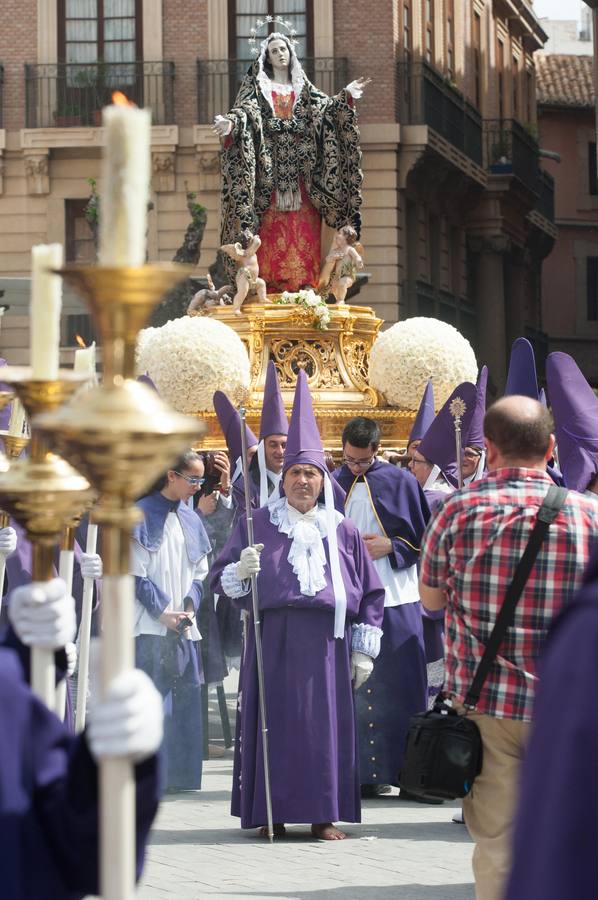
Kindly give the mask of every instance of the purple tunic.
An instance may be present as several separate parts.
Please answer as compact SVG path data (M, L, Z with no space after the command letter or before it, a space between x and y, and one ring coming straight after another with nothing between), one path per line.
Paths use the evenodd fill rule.
M523 767L519 804L514 837L513 865L505 900L588 898L596 896L596 811L598 807L598 720L596 716L596 688L598 681L598 572L594 571L593 578L559 616L549 635L540 669L540 682L535 704L533 728ZM594 552L593 565L596 570L598 554Z
M316 823L339 821L360 821L359 777L354 705L350 673L351 623L362 623L379 629L382 622L384 593L363 543L354 525L348 520L341 521L337 529L340 564L347 595L347 627L344 639L334 639L334 597L330 575L328 541L323 539L327 560L325 571L327 586L313 597L301 596L298 580L286 558L292 542L271 523L268 509L259 509L254 515L254 541L263 543L262 568L257 580L261 617L267 707L273 813L275 822ZM243 829L266 824L263 766L253 626L250 619L240 683L241 712L238 718L232 798L232 815L240 816ZM247 543L246 522L240 521L212 570L212 582L216 591L223 593L220 577L226 564L237 561ZM251 594L233 601L236 605L250 608Z
M97 771L95 763L89 753L84 735L71 737L64 726L32 693L24 682L23 674L15 652L0 648L0 849L1 895L4 900L38 900L45 897L54 900L71 900L98 893L98 824ZM136 768L137 786L137 874L141 872L145 845L157 808L159 795L157 757L153 757Z

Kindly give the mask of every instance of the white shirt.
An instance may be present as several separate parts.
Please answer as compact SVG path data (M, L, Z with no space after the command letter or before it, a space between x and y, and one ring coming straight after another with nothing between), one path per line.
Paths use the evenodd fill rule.
M373 561L385 590L385 607L393 607L419 601L417 566L413 565L405 569L397 570L392 568L389 554ZM354 523L361 534L375 534L387 537L375 513L368 486L365 481L354 484L351 490L346 508L346 514Z
M149 579L171 599L165 611L172 612L184 612L184 599L188 594L194 580L203 580L208 573L208 556L203 556L196 565L191 564L187 554L183 530L175 512L170 512L166 517L162 542L157 551L151 552L147 550L136 540L132 540L132 574ZM144 634L165 636L168 630L164 624L150 616L139 600L135 598L134 623L134 637ZM195 623L189 628L189 636L193 641L202 640Z

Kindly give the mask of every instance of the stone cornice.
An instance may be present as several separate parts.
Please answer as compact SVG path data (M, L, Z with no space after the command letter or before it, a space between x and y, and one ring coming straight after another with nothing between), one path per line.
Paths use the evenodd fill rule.
M23 151L60 149L65 148L91 148L102 147L104 143L104 129L100 127L71 127L69 128L55 128L21 129L20 134L20 146ZM172 150L179 144L178 125L158 125L151 128L151 145L152 149L162 148Z

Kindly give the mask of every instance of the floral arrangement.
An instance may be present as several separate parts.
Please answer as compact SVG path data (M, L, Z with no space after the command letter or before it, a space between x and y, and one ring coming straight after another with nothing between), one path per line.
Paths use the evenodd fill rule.
M231 401L236 404L243 402L246 398L250 380L249 358L244 344L234 330L222 322L206 317L193 317L186 316L169 321L160 328L148 328L140 332L137 343L137 368L140 373L147 372L153 381L160 395L176 409L183 413L193 413L213 410L213 393L218 389L226 392Z
M438 408L443 404L458 384L464 381L476 382L477 374L477 365L474 352L469 342L452 325L433 318L414 317L395 324L378 336L373 345L370 356L370 384L383 394L391 405L414 411L418 409L428 379L433 378L435 402Z
M313 323L314 327L320 330L326 330L330 321L330 312L329 308L322 298L312 289L303 289L294 293L284 291L275 302L281 304L297 305L302 307L313 315Z

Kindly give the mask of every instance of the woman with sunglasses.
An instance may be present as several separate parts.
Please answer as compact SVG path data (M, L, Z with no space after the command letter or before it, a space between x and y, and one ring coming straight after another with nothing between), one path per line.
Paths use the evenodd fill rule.
M172 791L199 789L201 785L202 759L201 686L203 679L199 643L201 637L196 625L202 592L202 583L208 572L209 541L200 518L193 510L190 500L204 483L204 463L199 454L190 450L181 457L175 466L167 471L150 492L137 503L145 519L136 527L132 544L132 561L136 592L135 609L136 664L151 677L164 699L165 725L164 743L167 760L167 789Z

